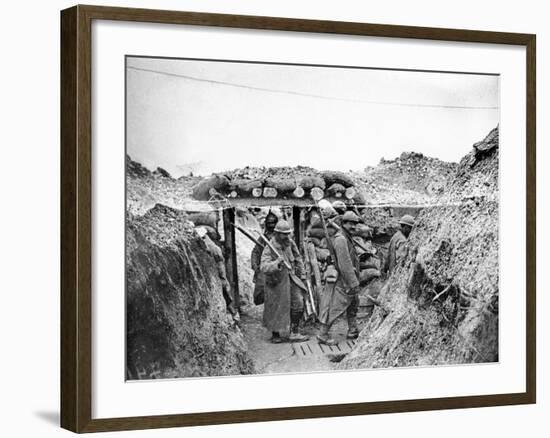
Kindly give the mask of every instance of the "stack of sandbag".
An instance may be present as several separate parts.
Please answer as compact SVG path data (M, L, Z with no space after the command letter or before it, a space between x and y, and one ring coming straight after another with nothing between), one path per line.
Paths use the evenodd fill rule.
M323 225L322 221L317 217L311 221L311 224L307 231L307 236L311 238L322 239L326 238L326 234ZM329 237L333 237L337 230L336 226L329 221L324 221L326 222L327 230Z
M193 223L197 227L204 227L209 234L213 232L214 236L217 232L218 218L218 213L215 211L206 211L203 212L188 213L187 219Z
M296 180L292 178L283 178L271 177L266 179L265 184L266 187L271 187L276 189L278 193L285 193L294 191L297 187Z
M327 170L320 173L323 179L324 179L327 186L330 187L331 185L336 183L341 185L346 188L354 185L354 180L348 175L342 172L336 171Z
M356 252L360 261L360 284L365 285L375 278L377 278L381 276L380 269L381 265L379 257L375 248L370 240L359 235L356 235L352 237L355 244Z
M212 176L199 182L198 184L193 187L193 197L198 200L209 200L215 192L222 192L226 191L229 187L230 183L229 179L223 175L212 175Z
M325 180L322 177L314 175L306 175L308 176L303 176L299 178L298 182L298 186L304 189L308 190L312 189L316 187L322 190L324 190L326 186Z
M245 196L249 196L253 195L253 190L261 190L263 186L263 180L259 179L247 179L241 178L243 179L235 179L230 181L229 190Z

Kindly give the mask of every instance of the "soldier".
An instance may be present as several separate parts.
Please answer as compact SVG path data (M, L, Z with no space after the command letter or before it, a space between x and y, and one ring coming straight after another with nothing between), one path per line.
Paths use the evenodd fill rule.
M302 282L305 278L305 272L302 258L294 241L290 238L291 230L289 223L284 220L279 220L274 230L274 235L270 241L275 251L266 245L262 253L260 267L261 271L265 276L263 325L272 332L271 342L276 343L284 342L285 339L281 337L281 332L288 332L290 327L290 335L288 339L291 342L301 342L306 341L310 338L299 333L299 323L304 309L303 286ZM286 264L292 267L290 271Z
M254 283L254 291L253 293L254 303L258 305L264 303L264 276L260 269L261 257L263 250L265 246L264 242L261 238L258 244L255 245L251 254L251 267L254 273L253 281ZM269 241L273 236L275 227L278 221L278 219L276 215L270 211L265 218L264 235Z
M346 315L349 326L347 337L349 339L356 339L359 333L356 320L357 315L359 306L359 299L358 295L354 295L349 306L347 307L346 311ZM342 227L342 219L348 208L344 202L340 200L337 200L332 203L332 206L338 215L330 220L330 221L340 227Z
M356 317L357 309L348 310L358 298L359 288L359 262L352 238L356 227L360 220L355 213L348 211L342 216L342 228L334 236L332 240L334 262L337 272L336 280L331 282L327 281L321 301L319 320L320 324L320 331L317 337L319 342L328 345L335 345L336 341L330 337L329 332L331 327L337 318L346 312L348 327L348 338L357 338L358 332Z
M196 230L197 234L201 237L205 244L208 252L214 259L222 286L222 291L223 297L226 303L226 309L232 316L233 320L237 323L240 321L240 317L233 304L233 300L231 292L231 288L226 274L225 261L223 256L223 252L220 247L215 241L220 240L211 233L209 234L208 230L204 227L197 227Z
M386 259L384 264L383 271L390 275L393 270L399 261L404 259L407 254L407 247L406 243L409 235L414 225L414 218L410 215L405 215L399 220L400 228L391 238Z

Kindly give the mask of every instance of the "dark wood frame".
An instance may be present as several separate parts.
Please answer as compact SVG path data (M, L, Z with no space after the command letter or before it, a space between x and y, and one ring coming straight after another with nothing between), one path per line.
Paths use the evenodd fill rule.
M310 20L282 18L89 6L76 6L61 12L61 427L77 432L88 432L279 420L358 415L536 403L536 155L535 144L536 78L535 73L536 35L526 34ZM526 120L527 187L526 234L526 392L505 394L313 406L171 415L92 419L92 383L91 252L92 242L91 195L92 167L91 142L91 20L113 20L291 31L502 44L525 46L527 55Z

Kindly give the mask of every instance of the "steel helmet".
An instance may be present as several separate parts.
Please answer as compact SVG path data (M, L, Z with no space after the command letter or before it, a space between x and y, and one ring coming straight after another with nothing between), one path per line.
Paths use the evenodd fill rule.
M353 212L351 211L347 211L342 217L342 222L352 222L357 223L361 222L359 217Z
M286 220L279 220L276 225L274 231L280 233L285 234L289 234L292 232L291 228L289 224Z
M399 223L403 225L407 225L411 227L413 227L415 223L414 219L411 215L405 214L407 215L402 216L400 220L399 219Z

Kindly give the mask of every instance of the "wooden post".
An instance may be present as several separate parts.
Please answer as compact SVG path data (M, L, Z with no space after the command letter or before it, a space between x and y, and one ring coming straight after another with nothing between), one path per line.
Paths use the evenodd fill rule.
M301 219L301 214L302 210L301 208L297 206L293 206L293 213L294 233L295 242L299 249L300 247L301 249L301 244L303 236L302 235L302 229L301 225L303 221Z
M230 224L235 223L235 211L233 207L223 209L223 218L224 240L225 251L224 252L227 275L228 280L230 284L233 297L233 303L235 310L239 311L240 300L238 274L237 264L236 243L236 233L235 228Z

